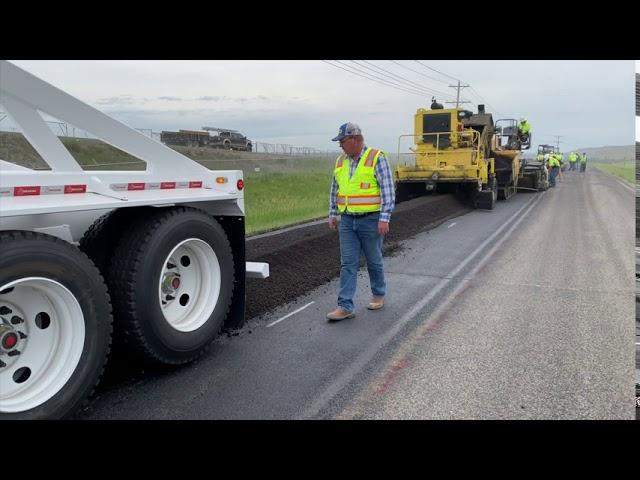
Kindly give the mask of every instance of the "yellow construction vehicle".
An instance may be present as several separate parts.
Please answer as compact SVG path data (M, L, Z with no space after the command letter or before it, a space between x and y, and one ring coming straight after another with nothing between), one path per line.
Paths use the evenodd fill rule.
M516 191L520 156L510 151L500 149L495 135L492 115L484 111L484 105L479 105L477 114L461 108L445 109L433 99L430 110L419 108L415 115L414 135L401 135L398 144L398 157L394 175L396 186L396 198L400 201L431 191L460 193L469 200L475 208L493 209L498 197L507 198ZM403 147L409 141L415 145L409 148Z
M518 173L514 183L515 188L519 190L525 190L542 191L549 188L548 173L544 162L537 159L525 159L520 151L529 149L531 145L531 133L523 137L518 128L518 121L515 119L500 119L495 122L496 140L496 151L503 157L517 157L517 161L512 165L503 165L507 172L512 168ZM504 191L509 193L510 188L505 188ZM497 183L501 183L500 176ZM516 191L511 191L512 195Z

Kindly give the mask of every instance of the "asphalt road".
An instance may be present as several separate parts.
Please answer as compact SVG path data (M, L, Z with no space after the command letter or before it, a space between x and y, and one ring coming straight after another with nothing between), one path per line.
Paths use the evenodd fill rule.
M594 170L582 175L569 171L557 188L549 191L484 266L466 280L464 290L442 306L438 314L427 317L363 392L338 414L338 418L500 419L635 419L633 378L634 362L634 321L633 190L614 179Z
M336 305L337 278L250 322L235 336L219 338L206 356L194 365L141 371L100 391L79 417L97 419L286 419L309 418L633 418L634 299L633 222L633 193L616 180L594 171L566 176L560 186L543 194L523 193L497 205L495 211L472 211L404 241L385 262L388 288L386 308L372 313L364 308L369 297L366 270L360 270L355 319L331 324L323 316Z

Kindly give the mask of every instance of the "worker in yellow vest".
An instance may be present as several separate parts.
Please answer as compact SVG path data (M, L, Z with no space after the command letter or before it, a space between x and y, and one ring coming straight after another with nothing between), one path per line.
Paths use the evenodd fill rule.
M529 122L524 118L520 118L518 125L518 131L521 142L525 144L529 143L529 141L531 126Z
M562 181L563 179L563 173L566 168L566 164L564 161L564 156L561 152L557 152L556 157L558 159L559 165L558 177L558 181Z
M329 228L339 231L341 259L340 283L337 308L326 315L331 322L355 317L353 297L356 291L356 283L359 266L360 252L364 252L370 281L372 296L367 308L371 310L377 310L383 307L386 289L383 267L382 245L384 236L389 232L390 217L395 205L395 196L393 180L389 163L382 150L370 148L365 145L360 127L356 124L348 122L340 126L338 134L332 141L338 141L344 153L338 157L336 161L330 195Z
M560 164L557 155L554 153L550 153L548 159L549 179L550 187L556 187L556 178L559 172L560 168Z
M585 172L586 168L587 158L586 153L583 152L580 156L580 172L583 173Z
M578 157L577 153L572 151L569 155L569 171L576 171Z

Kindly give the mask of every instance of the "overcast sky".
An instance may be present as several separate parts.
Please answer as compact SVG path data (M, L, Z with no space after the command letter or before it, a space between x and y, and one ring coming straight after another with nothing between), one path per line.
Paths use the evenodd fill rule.
M638 63L633 61L502 61L384 60L325 62L318 60L304 61L28 61L12 60L15 64L134 128L161 130L197 129L205 125L236 129L257 142L280 143L334 150L337 146L331 141L341 123L351 121L361 125L367 144L393 152L397 150L398 135L413 133L413 116L417 108L429 108L432 94L441 102L455 99L455 89L448 87L458 79L472 87L461 90L461 99L473 101L463 107L476 110L478 103L484 103L495 119L526 117L532 125L534 143L556 143L556 135L560 135L562 151L583 147L633 144L635 129L635 73ZM397 82L395 87L381 84L337 67L374 75L379 79ZM417 94L398 89L399 85L424 92Z

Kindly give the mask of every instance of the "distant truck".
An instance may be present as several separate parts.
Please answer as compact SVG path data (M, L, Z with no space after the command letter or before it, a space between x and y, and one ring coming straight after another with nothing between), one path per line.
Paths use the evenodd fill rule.
M167 145L179 145L191 147L204 147L221 148L229 150L252 151L252 143L247 137L235 130L212 127L202 127L202 131L186 130L180 130L176 132L166 131L161 131L161 142ZM219 133L212 136L211 131Z

